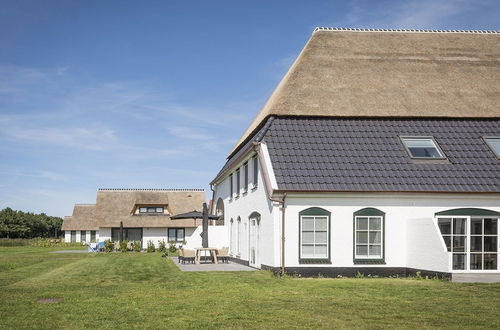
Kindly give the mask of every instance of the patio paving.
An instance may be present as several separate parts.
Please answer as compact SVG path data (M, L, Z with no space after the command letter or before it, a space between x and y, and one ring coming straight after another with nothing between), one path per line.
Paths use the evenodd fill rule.
M246 271L256 271L257 269L236 263L231 262L227 263L212 264L214 263L189 264L180 264L177 257L169 257L177 266L181 271L192 272L198 272L219 271L223 272Z

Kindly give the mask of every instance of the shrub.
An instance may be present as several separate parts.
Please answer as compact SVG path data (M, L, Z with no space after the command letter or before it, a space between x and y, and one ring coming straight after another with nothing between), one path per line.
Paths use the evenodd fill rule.
M363 273L360 273L359 270L355 276L355 278L364 278L365 277Z
M164 240L163 240L159 242L159 246L158 251L163 253L166 252L167 248L166 250L166 244Z
M147 243L147 251L148 253L155 252L156 248L155 250L155 246L153 242L154 241L149 240Z
M174 253L177 251L176 245L176 241L175 240L171 240L170 242L169 240L169 252Z
M142 247L141 241L134 241L134 251L136 252L140 252Z
M105 249L105 252L112 252L114 247L112 242L110 241L112 240L106 240L104 245Z
M121 241L120 241L119 245L121 253L122 252L127 252L127 241L123 240Z

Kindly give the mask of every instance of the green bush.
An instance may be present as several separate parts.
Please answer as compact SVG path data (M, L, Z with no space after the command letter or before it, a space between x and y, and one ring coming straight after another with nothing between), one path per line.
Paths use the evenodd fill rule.
M121 240L119 244L120 250L122 253L127 252L127 244L128 242L124 240Z
M176 245L176 241L175 240L171 240L170 242L169 240L169 252L174 253L177 251Z
M114 247L113 242L112 244L111 240L106 240L104 245L105 249L105 252L112 252Z
M149 240L147 243L147 252L149 253L154 252L156 251L155 246L153 242L154 241Z
M142 245L141 241L134 241L134 250L135 252L139 252L141 251Z
M159 242L159 246L158 251L163 253L167 251L166 244L164 240L163 240Z

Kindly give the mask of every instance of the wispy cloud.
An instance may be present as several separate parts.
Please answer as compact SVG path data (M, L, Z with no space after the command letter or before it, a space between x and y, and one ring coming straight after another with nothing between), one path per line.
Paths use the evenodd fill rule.
M369 7L366 1L354 1L350 3L350 9L345 16L345 20L339 24L346 26L372 28L411 28L432 29L455 28L457 21L457 17L464 15L481 6L487 7L493 2L482 0L473 1L457 0L411 0L409 1L383 1L375 2L369 1Z

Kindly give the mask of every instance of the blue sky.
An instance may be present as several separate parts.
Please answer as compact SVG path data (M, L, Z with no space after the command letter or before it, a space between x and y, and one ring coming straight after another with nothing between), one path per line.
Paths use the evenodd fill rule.
M226 156L263 104L317 26L393 28L468 29L499 29L500 1L470 1L434 0L406 1L105 1L26 1L0 1L0 206L61 216L70 215L74 203L94 203L97 188L205 188L209 197L209 183L223 164Z

